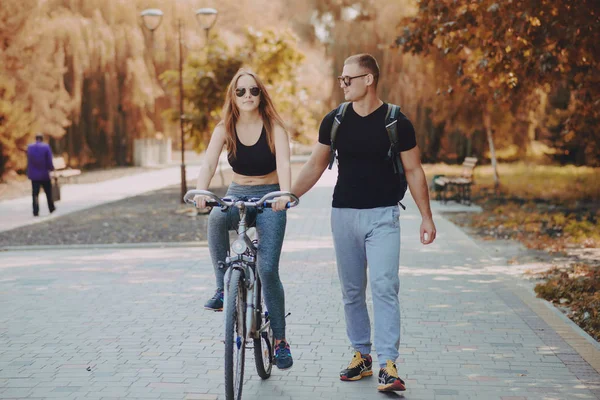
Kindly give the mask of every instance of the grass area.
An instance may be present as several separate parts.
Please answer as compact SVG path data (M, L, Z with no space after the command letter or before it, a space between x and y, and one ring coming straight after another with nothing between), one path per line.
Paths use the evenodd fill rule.
M498 168L501 184L501 193L505 196L528 200L542 200L559 203L600 201L600 168L568 166L555 166L533 165L522 163L514 163L512 164L500 164ZM494 184L492 167L488 165L475 167L474 178L475 184L473 188L477 192L493 190ZM430 164L424 166L429 181L435 175L439 174L450 175L459 175L461 171L461 166L441 164Z
M470 216L467 223L485 238L518 239L529 247L554 252L574 247L600 248L600 168L565 166L537 166L518 163L516 164L500 164L499 171L501 185L499 191L495 192L492 168L488 166L476 167L474 176L473 201L484 209L483 213ZM460 174L461 167L438 164L425 166L429 181L436 174L453 175Z
M485 239L517 239L530 248L545 250L551 253L584 248L600 248L600 168L565 166L543 166L519 163L499 165L501 187L495 191L492 166L480 166L475 168L472 198L483 210L481 214L469 213L448 216L457 224L470 226L477 235ZM560 307L569 317L596 340L600 340L600 259L593 259L586 263L581 262L556 267L540 276L541 281L535 288L537 295ZM462 167L436 164L424 166L429 182L435 174L460 175Z

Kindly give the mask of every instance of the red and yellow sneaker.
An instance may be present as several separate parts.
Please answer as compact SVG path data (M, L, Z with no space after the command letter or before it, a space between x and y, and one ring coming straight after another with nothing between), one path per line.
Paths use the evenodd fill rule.
M370 355L363 355L359 352L357 350L354 354L353 358L348 367L340 372L340 380L345 381L354 381L359 380L367 376L372 376L372 359Z
M379 376L379 382L378 391L384 392L393 391L406 391L405 382L399 378L396 366L391 360L387 360L386 367L380 369Z

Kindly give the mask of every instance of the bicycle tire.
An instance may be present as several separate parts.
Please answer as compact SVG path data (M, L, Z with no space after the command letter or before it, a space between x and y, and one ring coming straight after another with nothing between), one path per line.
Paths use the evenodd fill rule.
M272 330L270 324L268 329L260 334L260 338L254 340L254 356L257 373L261 379L268 379L271 375L273 364L274 339ZM264 310L264 300L261 291L260 281L257 281L256 288L258 291L258 305L260 305L255 319L258 330L264 323L268 322L268 315L265 315Z
M245 356L245 340L246 336L245 317L246 312L245 303L245 289L242 278L242 274L240 270L234 269L231 273L228 294L226 301L225 342L225 391L227 400L240 400L242 393ZM237 361L235 357L237 354Z

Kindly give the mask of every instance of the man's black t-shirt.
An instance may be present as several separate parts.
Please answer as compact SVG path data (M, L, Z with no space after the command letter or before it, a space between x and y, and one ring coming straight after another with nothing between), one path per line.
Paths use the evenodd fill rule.
M362 117L354 111L352 104L349 105L336 135L335 144L338 156L338 179L334 190L332 206L336 208L346 208L365 209L397 205L398 201L399 181L393 170L392 162L386 158L391 144L384 124L387 111L387 104L385 103L366 117ZM399 113L398 124L399 147L400 151L406 151L416 147L416 139L414 127L404 114ZM324 117L319 130L319 143L330 146L331 130L337 110L336 108Z

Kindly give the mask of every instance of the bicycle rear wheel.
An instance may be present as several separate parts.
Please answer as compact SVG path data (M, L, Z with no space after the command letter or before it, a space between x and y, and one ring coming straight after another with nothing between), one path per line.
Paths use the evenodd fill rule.
M234 269L231 273L231 277L226 301L225 342L225 391L227 400L240 400L242 394L245 354L245 343L246 337L245 316L246 312L245 301L245 289L240 270Z
M254 340L254 355L257 372L262 379L267 379L270 377L273 364L274 339L273 332L269 323L268 328L260 334L260 338ZM260 281L257 281L256 288L258 292L258 304L257 314L255 318L257 327L258 329L268 323L269 319L268 313L264 311L265 307L261 289Z

